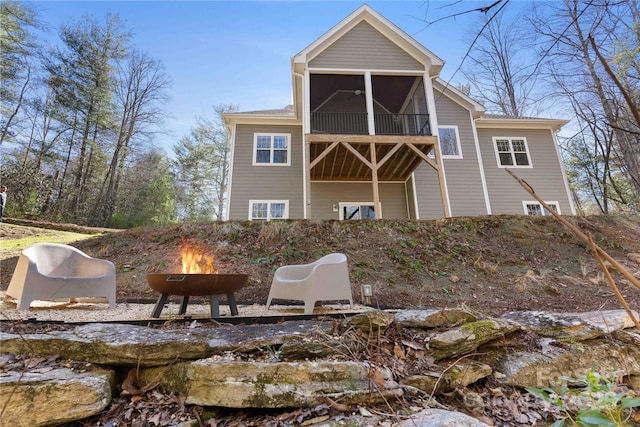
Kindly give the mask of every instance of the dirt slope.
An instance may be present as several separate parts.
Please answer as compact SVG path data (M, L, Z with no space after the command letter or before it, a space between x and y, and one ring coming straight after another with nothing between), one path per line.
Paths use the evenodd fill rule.
M397 221L389 220L346 222L332 221L236 222L187 224L164 227L147 227L107 234L79 242L74 245L91 255L112 260L117 266L119 300L156 299L146 282L146 274L153 272L175 273L180 271L180 250L187 245L215 256L218 270L225 273L249 273L250 283L236 296L241 302L262 303L266 301L273 272L279 265L309 262L331 252L347 253L355 300L361 302L360 288L364 284L372 284L374 292L372 305L381 307L456 306L463 304L489 315L514 310L581 311L620 307L590 251L553 217L489 216L430 221ZM640 279L640 217L576 217L569 220L593 236L594 240ZM640 309L640 290L632 287L619 275L613 274L628 302L634 309ZM0 289L6 289L17 260L16 256L1 262Z

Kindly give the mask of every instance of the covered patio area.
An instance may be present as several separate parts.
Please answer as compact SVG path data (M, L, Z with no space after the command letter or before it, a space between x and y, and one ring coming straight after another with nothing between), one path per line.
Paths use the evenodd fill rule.
M331 134L313 133L305 135L308 162L307 169L307 195L311 195L311 182L364 182L371 183L372 198L374 205L375 219L382 219L380 205L380 184L387 182L406 182L423 161L436 171L445 217L451 216L448 207L444 177L437 136L430 136ZM307 216L311 217L312 204L307 203Z

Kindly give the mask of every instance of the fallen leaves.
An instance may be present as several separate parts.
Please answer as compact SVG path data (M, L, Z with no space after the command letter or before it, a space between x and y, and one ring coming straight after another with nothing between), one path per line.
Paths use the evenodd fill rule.
M160 383L159 381L155 381L148 384L142 387L138 387L137 382L137 371L134 367L134 369L130 369L126 378L123 382L121 386L121 396L138 396L143 394L157 387Z

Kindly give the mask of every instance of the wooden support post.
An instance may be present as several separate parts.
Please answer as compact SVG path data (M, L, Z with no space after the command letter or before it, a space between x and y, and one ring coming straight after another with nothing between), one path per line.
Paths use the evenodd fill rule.
M380 201L379 190L378 173L378 169L376 155L376 143L370 143L371 161L372 183L373 187L373 191L374 211L375 219L380 219Z
M434 146L433 152L435 156L435 160L438 166L437 172L438 176L438 180L439 184L444 214L445 217L450 217L451 213L449 207L448 194L445 183L444 179L444 168L442 162L441 151L440 153L439 143Z

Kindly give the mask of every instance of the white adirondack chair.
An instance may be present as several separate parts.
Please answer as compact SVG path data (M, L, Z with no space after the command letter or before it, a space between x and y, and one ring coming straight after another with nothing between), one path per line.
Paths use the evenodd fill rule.
M347 300L353 305L352 293L349 278L346 254L334 253L325 256L311 264L282 266L275 272L267 302L267 309L270 307L273 299L296 300L304 302L304 314L312 314L317 301Z
M116 277L114 264L109 261L90 257L74 247L62 244L50 243L38 243L25 248L19 258L7 291L6 295L17 299L17 309L22 310L28 310L33 301L83 297L106 297L109 303L110 308L114 308L116 301Z

